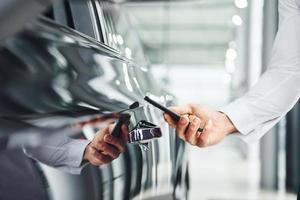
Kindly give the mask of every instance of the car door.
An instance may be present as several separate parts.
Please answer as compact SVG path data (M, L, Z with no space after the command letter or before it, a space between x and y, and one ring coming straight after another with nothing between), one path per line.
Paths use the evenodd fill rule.
M167 104L171 96L166 93L152 76L137 36L133 34L127 18L118 4L109 1L67 0L55 2L45 15L50 19L42 18L31 24L19 35L9 40L1 50L2 59L0 61L1 76L0 80L3 88L0 93L2 109L1 120L12 120L16 123L28 123L28 130L15 127L14 131L9 131L10 135L21 132L27 134L27 145L33 145L29 132L36 131L37 135L41 133L46 134L69 133L72 137L91 139L96 132L115 119L115 113L126 108L135 101L141 102L139 120L146 120L152 122L161 127L163 134L161 139L149 142L149 150L144 150L142 146L129 144L125 153L110 164L99 168L90 166L84 168L80 176L76 176L56 170L42 164L35 164L41 171L41 175L46 182L44 189L52 199L128 199L159 198L166 195L172 198L174 187L174 177L177 173L179 167L174 168L174 157L172 151L174 135L170 135L171 131L164 123L161 112L143 102L143 96L148 95L163 104ZM78 123L80 128L75 132L70 127L78 127ZM177 157L176 163L183 161Z
M108 28L106 33L109 40L108 45L119 50L123 55L130 59L130 64L131 69L130 76L132 80L132 87L142 96L149 95L156 100L163 104L170 103L170 99L173 99L172 95L166 93L153 77L150 70L148 63L140 43L139 38L134 29L130 23L130 17L124 8L119 4L114 3L110 1L98 1L100 5L102 16ZM150 165L151 173L148 177L148 182L145 183L145 194L172 194L173 190L172 175L177 172L172 171L172 154L171 149L174 137L174 130L169 129L164 122L162 116L162 112L147 105L147 112L152 121L163 129L163 137L156 141L151 142L151 154L147 155L148 163L151 163L152 167ZM148 191L148 187L152 189Z

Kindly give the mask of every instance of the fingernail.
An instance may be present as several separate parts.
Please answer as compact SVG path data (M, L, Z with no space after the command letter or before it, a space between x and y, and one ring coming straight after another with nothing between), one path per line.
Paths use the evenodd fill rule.
M201 121L197 118L196 117L193 121L194 126L195 125L198 125L200 122Z
M182 117L181 117L179 122L181 123L179 124L185 125L186 123L186 119Z
M112 136L110 135L106 135L105 138L106 141L108 142L112 141Z

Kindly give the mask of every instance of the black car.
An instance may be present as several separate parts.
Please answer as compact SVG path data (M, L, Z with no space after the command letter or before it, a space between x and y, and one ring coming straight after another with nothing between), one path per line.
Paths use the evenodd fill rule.
M21 32L2 43L0 49L0 199L6 200L15 199L59 200L92 199L118 200L127 199L186 199L188 191L188 163L184 143L177 138L174 130L169 128L163 120L162 112L147 104L143 99L146 94L164 105L174 104L176 99L162 88L153 76L137 35L131 26L128 14L119 2L101 0L56 0L42 16L26 25ZM80 175L74 175L49 167L26 156L23 152L24 148L37 146L43 140L56 135L66 135L76 138L91 138L95 132L106 124L118 119L119 113L126 110L131 114L131 128L135 127L140 121L150 122L159 127L163 135L158 139L147 141L147 144L127 144L127 151L111 163L100 167L86 166ZM135 102L139 102L139 106L129 109L130 105Z

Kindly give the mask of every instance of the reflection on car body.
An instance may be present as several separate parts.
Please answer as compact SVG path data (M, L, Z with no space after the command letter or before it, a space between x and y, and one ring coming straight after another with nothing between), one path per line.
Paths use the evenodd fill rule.
M143 99L146 94L165 105L172 104L171 96L159 86L152 76L137 36L133 33L123 9L119 4L109 1L68 0L55 2L51 9L50 20L43 17L28 25L23 32L7 41L0 49L0 136L1 150L0 157L1 161L0 170L0 199L52 199L56 200L77 199L159 199L163 196L180 199L186 197L188 189L188 163L184 153L185 149L184 143L177 139L173 131L163 122L162 113L144 104ZM153 123L161 129L161 138L149 141L149 151L142 151L138 145L128 144L126 152L113 162L99 168L91 166L85 167L79 176L56 170L26 157L20 149L24 146L36 147L43 140L56 135L66 135L77 139L81 138L90 139L96 131L117 120L120 112L126 110L132 103L137 101L141 104L132 114L131 120L132 128L142 120Z

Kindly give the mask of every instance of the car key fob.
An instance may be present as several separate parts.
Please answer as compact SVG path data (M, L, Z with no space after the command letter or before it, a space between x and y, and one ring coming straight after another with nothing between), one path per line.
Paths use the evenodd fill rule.
M124 124L128 126L130 122L130 119L131 115L127 113L123 113L121 114L120 115L120 116L111 134L112 135L115 137L120 137L121 132L122 130L121 131L121 126Z

